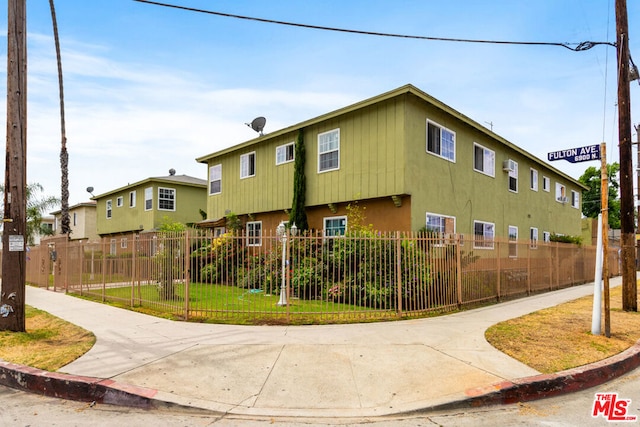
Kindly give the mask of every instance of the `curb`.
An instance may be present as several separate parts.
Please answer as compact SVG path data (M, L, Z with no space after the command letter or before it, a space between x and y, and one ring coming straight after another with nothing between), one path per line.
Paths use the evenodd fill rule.
M542 399L583 390L597 386L612 380L632 371L640 366L640 340L635 345L616 355L598 362L552 374L543 374L496 383L489 386L469 389L465 391L466 398L457 401L434 406L417 412L467 408L475 408L485 406L504 405Z

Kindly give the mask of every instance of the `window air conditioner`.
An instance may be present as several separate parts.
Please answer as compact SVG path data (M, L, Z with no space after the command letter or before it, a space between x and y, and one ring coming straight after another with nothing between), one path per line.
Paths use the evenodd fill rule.
M559 197L558 196L557 200L562 203L566 203L568 200L568 198L566 197L561 197L563 196Z
M513 160L505 160L504 162L503 160L503 165L502 167L504 172L511 172L515 170L515 165Z

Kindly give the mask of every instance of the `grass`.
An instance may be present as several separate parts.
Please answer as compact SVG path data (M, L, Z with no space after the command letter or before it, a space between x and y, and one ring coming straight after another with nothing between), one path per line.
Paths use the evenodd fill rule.
M25 326L27 331L18 333L6 331L0 331L0 359L13 363L27 365L32 367L49 371L55 371L76 359L91 349L95 341L95 337L92 333L45 312L26 305L25 310Z
M640 338L640 313L621 311L621 286L611 290L611 337L607 338L603 335L595 336L591 334L592 296L587 297L494 325L486 331L487 340L499 350L543 373L552 373L605 359L621 352L635 344ZM36 309L26 306L26 333L0 332L0 359L54 372L79 357L93 346L95 338L90 332ZM152 314L152 310L144 310Z
M486 331L485 336L494 347L529 366L543 373L553 373L602 360L624 351L640 340L640 313L622 311L622 286L611 289L610 302L610 338L605 337L604 322L604 308L602 312L602 335L591 334L593 296L589 296L494 325Z

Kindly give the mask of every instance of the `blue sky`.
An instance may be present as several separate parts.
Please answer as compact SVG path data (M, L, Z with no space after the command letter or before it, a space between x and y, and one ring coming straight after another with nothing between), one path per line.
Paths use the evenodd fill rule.
M98 194L153 176L166 176L169 170L206 179L207 167L196 162L195 158L244 142L257 136L245 123L260 115L267 118L265 134L410 83L544 160L550 151L607 142L609 162L618 161L616 97L616 49L605 45L577 53L561 47L456 43L355 35L254 22L156 6L127 0L56 1L56 9L62 48L70 174L70 204L89 200L88 185ZM276 20L378 32L454 38L550 42L615 41L614 0L493 0L430 0L164 0L175 5ZM48 1L31 1L27 1L28 53L28 181L43 184L46 194L59 196L59 112L54 44ZM629 1L630 51L640 65L640 44L634 38L640 12L639 2ZM598 162L571 164L560 160L552 165L577 179L588 166L600 167ZM0 51L6 57L7 0L0 0ZM640 85L631 83L632 120L637 123L636 108ZM6 82L6 59L0 69ZM4 102L0 114L6 117Z

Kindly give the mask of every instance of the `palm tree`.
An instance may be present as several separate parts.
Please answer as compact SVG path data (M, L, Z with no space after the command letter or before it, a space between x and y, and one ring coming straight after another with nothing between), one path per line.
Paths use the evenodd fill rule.
M54 0L49 0L52 19L56 53L58 73L60 106L61 128L61 150L60 154L61 174L61 226L60 233L68 236L71 231L70 226L69 209L69 205L68 159L68 154L66 144L66 133L64 107L64 96L63 79L61 57L57 23L55 11Z

